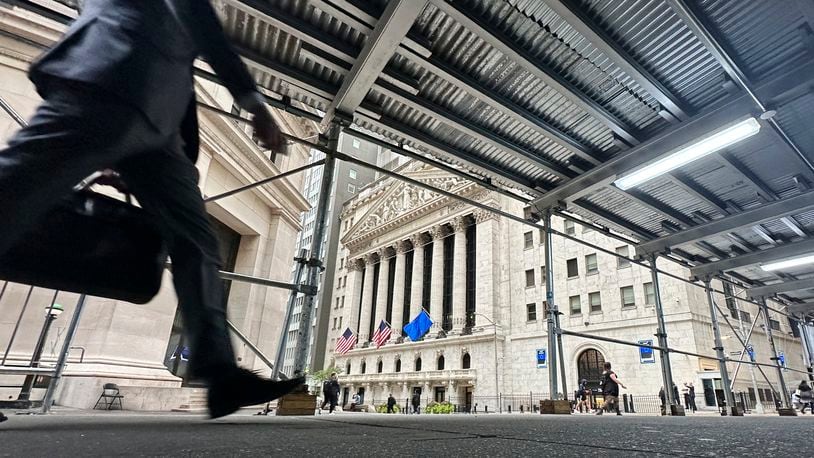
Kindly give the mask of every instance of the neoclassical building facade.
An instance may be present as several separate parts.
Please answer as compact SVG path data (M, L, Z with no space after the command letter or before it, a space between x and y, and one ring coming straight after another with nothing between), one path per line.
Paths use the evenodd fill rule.
M537 363L537 352L547 348L544 259L541 231L390 177L374 182L345 204L342 216L342 238L336 268L326 363L339 369L344 401L355 392L362 392L366 403L380 404L392 393L402 405L415 391L421 391L422 405L429 400L448 400L460 405L497 408L497 396L538 399L548 395L548 369ZM655 339L656 327L653 284L650 270L570 240L554 236L554 298L561 312L562 328L633 342ZM656 395L662 385L658 359L641 354L638 348L567 336L563 338L567 388L572 391L582 377L597 385L602 363L609 360L632 394ZM674 348L714 356L709 307L702 289L662 275L660 281L669 344ZM403 175L514 214L522 215L522 204L430 167L411 161L400 170ZM672 368L676 384L693 383L710 408L716 408L715 391L722 387L716 361L672 353ZM803 368L801 346L785 318L771 316L770 326L790 368ZM555 217L554 228L614 252L629 255L634 249L596 230L587 230ZM764 400L776 383L776 371L767 367L753 385L746 366L740 368L734 388ZM716 299L736 328L742 321L747 330L757 315L756 307L737 298L737 290L729 298L716 294ZM402 335L402 328L424 308L432 318L433 328L416 343ZM358 335L358 345L343 356L334 352L336 341L348 327ZM751 339L760 362L770 363L765 331L758 324ZM393 337L379 349L369 341L382 319L393 325ZM688 270L666 261L659 263L659 268L688 279ZM728 355L738 350L736 338L731 331L723 330ZM789 371L788 383L798 377Z

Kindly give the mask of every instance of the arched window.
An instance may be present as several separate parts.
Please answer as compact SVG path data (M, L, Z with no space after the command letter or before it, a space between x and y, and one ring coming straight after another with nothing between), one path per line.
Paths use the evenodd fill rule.
M605 360L603 355L598 351L594 349L587 349L580 354L577 361L578 367L578 375L579 381L584 379L587 380L587 386L591 388L598 388L601 375L603 371L603 367Z
M362 362L361 365L361 369L360 373L363 374L367 373L366 372L366 362Z
M378 373L382 373L383 369L383 362L381 361L379 361L377 365L377 371Z
M416 372L421 371L421 367L422 361L420 357L415 360L415 370Z
M401 360L399 359L397 359L395 363L395 372L400 372L401 370Z
M444 356L442 355L438 357L437 362L437 370L444 370L445 362Z
M462 369L469 369L471 366L471 358L469 354L470 353L464 353L463 357L462 358Z
M346 366L346 374L351 374L351 364L349 361Z

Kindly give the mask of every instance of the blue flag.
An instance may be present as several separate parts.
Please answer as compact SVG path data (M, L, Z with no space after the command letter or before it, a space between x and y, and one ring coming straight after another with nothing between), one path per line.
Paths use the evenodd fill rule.
M404 326L403 330L408 337L413 341L417 341L429 331L433 323L430 317L425 310L422 309L420 313L411 322Z

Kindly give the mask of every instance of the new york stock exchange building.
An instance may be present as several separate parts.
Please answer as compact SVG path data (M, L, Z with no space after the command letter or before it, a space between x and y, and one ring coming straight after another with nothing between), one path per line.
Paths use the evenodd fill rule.
M540 230L393 178L382 178L366 187L344 205L341 220L341 245L335 268L336 286L331 295L325 366L337 368L342 389L340 404L347 405L358 392L366 405L382 405L391 393L402 407L418 392L422 403L449 401L463 410L527 409L549 396L547 362L539 357L547 348L544 249ZM554 297L561 313L562 328L633 342L654 341L657 323L651 270L555 235L554 242ZM567 388L572 393L582 378L596 389L604 361L609 361L631 395L656 397L663 384L656 355L634 347L563 336ZM712 328L704 289L661 275L660 286L670 347L714 356ZM410 161L401 168L402 175L520 216L524 205L439 170ZM672 370L675 384L693 383L700 408L717 409L722 386L716 361L672 353ZM803 369L801 345L787 321L771 316L775 340L789 368ZM619 254L632 255L634 248L596 231L555 218L552 227ZM768 402L777 376L769 369L753 383L745 366L735 378L735 391ZM729 320L750 327L758 308L737 298L738 290L725 297L716 295L716 300L731 316ZM401 330L423 310L428 312L433 322L432 329L414 343ZM770 347L761 326L756 326L752 340L755 352L767 361ZM391 339L378 349L370 340L383 319L392 325ZM350 352L336 352L336 343L349 328L359 339ZM669 262L660 263L658 268L688 279L689 270ZM727 351L737 350L737 339L723 331Z

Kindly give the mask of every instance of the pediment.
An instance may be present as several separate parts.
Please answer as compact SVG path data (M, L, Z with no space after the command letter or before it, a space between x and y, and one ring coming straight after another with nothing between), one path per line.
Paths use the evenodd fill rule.
M370 238L388 231L402 223L417 218L442 206L449 204L452 199L443 195L393 178L383 191L376 193L373 204L358 221L348 231L342 238L342 243L350 248ZM470 194L477 188L472 182L436 169L428 170L422 167L414 170L404 170L404 175L440 189L462 195Z

